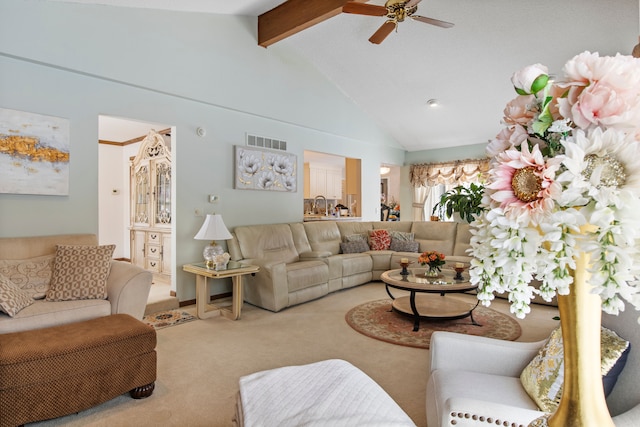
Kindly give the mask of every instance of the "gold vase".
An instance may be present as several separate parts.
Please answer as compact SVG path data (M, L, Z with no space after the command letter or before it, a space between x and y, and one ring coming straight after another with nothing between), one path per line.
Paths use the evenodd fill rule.
M570 288L569 295L558 295L558 305L562 332L564 355L564 381L562 397L556 412L549 416L546 424L551 427L614 427L605 399L601 371L601 343L600 339L601 323L601 296L592 293L589 283L590 275L588 271L589 263L589 255L581 252L576 259L576 268L573 273L574 281ZM545 423L535 424L535 422L530 425L545 425Z

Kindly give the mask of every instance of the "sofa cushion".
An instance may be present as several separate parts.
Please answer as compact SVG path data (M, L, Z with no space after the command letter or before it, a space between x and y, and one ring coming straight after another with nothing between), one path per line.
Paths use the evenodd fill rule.
M368 239L368 232L374 228L372 222L348 221L337 221L336 223L342 237L355 234L364 234Z
M342 263L342 277L345 278L354 275L362 273L371 272L373 264L372 259L368 254L349 254L338 256Z
M389 230L389 233L392 239L395 239L401 241L414 241L415 237L414 233L408 232L397 231L393 230Z
M312 251L303 223L288 223L291 230L294 243L296 249L298 254L307 253Z
M414 222L411 230L415 235L415 240L420 242L420 251L423 252L429 250L433 250L442 253L446 255L453 254L454 243L455 241L457 224L453 222L437 222L428 221L424 222Z
M88 299L86 300L77 300L69 301L51 302L44 300L34 300L33 304L26 307L19 312L12 318L4 314L0 314L0 334L37 329L86 320L110 315L112 307L108 300L100 299Z
M462 223L458 223L456 229L455 246L454 244L453 255L456 256L469 256L468 249L472 248L471 247L470 242L472 234L471 233L471 228L470 224Z
M413 221L379 221L375 222L372 222L372 229L385 229L389 231L411 232L412 225Z
M296 262L299 258L294 241L292 231L288 224L271 224L267 225L239 226L235 228L234 232L236 236L242 255L245 259L262 259L266 258L265 251L270 251L269 255L269 259L286 263ZM275 260L274 256L280 256L281 258Z
M384 229L380 229L376 230L369 231L369 244L372 251L389 250L391 242L391 237L388 231Z
M310 244L313 251L330 251L334 256L340 253L341 234L335 221L314 221L312 222L305 222L304 227Z
M22 309L34 303L34 299L31 297L30 293L21 289L4 276L0 274L0 311L1 311L7 314L11 317L13 317Z
M363 241L364 242L368 244L368 233L355 233L357 234L352 234L343 236L343 242Z
M52 266L55 255L46 255L32 258L15 260L11 259L0 260L0 273L10 280L14 284L23 290L31 294L32 298L37 299L44 298L48 289L52 274Z
M520 377L523 386L527 392L536 403L540 409L546 412L554 412L557 408L562 394L564 375L563 349L561 328L557 327L551 334L547 342L540 350L536 356L525 368ZM601 331L601 372L603 376L603 383L606 396L611 392L619 374L624 366L629 348L629 342L621 338L614 332L602 326ZM606 376L611 372L612 376Z
M418 252L419 248L419 242L415 241L400 240L392 237L391 241L390 250L397 252Z
M307 288L328 283L329 275L329 270L327 264L321 261L300 261L295 263L287 264L286 269L288 289L289 292L295 292Z
M112 256L116 245L93 246L89 245L58 245L55 258L51 284L46 296L46 301L64 301L84 299L107 299L106 284L110 269Z
M370 250L368 243L364 240L353 240L355 241L341 242L340 244L341 250L343 254L360 253L365 252Z

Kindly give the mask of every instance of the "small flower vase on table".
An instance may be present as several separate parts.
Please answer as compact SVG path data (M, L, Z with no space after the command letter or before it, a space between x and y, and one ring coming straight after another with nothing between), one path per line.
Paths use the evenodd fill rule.
M440 267L445 264L445 255L441 253L434 251L425 251L419 256L418 261L421 265L426 266L425 277L430 278L435 278L439 277L440 271Z
M437 278L439 275L439 271L437 267L433 267L429 266L427 270L425 272L425 276L429 278Z

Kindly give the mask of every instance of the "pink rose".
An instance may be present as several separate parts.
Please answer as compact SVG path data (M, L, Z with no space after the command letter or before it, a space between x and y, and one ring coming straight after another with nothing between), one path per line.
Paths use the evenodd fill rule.
M519 96L510 101L506 106L504 110L504 120L505 124L510 125L519 124L525 127L532 122L536 115L537 111L537 105L534 95L527 95L525 96Z
M566 63L563 69L568 79L566 83L559 85L569 92L566 97L558 100L559 111L563 117L570 118L580 128L585 129L591 126L601 126L623 128L635 128L640 120L640 60L629 56L599 57L598 53L583 52Z
M520 125L514 125L512 126L503 128L499 134L486 146L486 152L489 157L494 157L498 154L511 148L520 146L528 137L527 129Z

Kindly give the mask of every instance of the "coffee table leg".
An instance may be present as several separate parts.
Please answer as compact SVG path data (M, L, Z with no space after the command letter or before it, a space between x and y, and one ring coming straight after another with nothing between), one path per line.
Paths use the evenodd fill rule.
M415 301L415 292L412 291L410 294L410 303L414 316L414 324L413 331L415 332L419 330L420 316L417 309Z
M475 306L471 309L470 314L471 321L474 326L482 326L482 325L476 322L473 317L473 311L476 309L480 302L480 300L478 300Z

